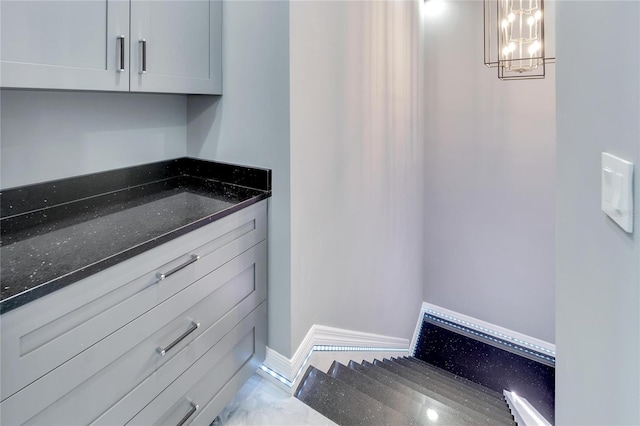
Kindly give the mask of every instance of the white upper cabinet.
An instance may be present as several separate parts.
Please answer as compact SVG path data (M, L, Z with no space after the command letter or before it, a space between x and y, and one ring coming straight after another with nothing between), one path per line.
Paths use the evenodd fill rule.
M1 58L0 81L2 87L19 88L32 88L125 91L129 91L129 49L128 45L129 25L129 2L122 0L67 1L1 0L0 4Z
M211 0L131 0L131 38L130 45L132 69L131 74L131 91L149 92L198 93L221 94L221 1Z
M220 0L0 0L1 39L0 62L0 86L4 88L26 88L204 94L221 94L221 31L222 21Z

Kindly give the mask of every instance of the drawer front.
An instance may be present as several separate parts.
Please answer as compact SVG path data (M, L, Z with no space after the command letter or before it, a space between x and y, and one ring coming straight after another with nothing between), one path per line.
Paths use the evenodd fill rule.
M236 327L215 346L203 356L132 419L127 425L168 425L189 424L195 422L210 425L217 414L207 409L210 403L230 382L234 383L236 393L242 384L233 378L241 376L246 379L260 364L264 359L266 332L266 303L264 303Z
M266 238L266 204L261 202L105 270L0 316L2 352L1 363L1 399L3 400L85 350L215 269Z
M1 406L2 424L89 424L101 416L111 424L124 423L205 353L243 318L250 314L266 297L266 241L263 241L153 309L3 402ZM132 395L128 405L123 403L119 409L110 410L128 395ZM125 416L118 420L113 417ZM111 410L111 415L103 415Z

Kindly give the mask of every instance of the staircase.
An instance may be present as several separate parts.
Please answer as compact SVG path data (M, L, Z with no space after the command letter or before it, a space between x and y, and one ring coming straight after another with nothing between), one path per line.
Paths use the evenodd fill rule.
M326 374L311 366L307 370L295 394L297 398L339 425L516 425L504 398L501 394L412 357L376 360L372 363L364 361L360 364L350 361L347 366L334 361Z

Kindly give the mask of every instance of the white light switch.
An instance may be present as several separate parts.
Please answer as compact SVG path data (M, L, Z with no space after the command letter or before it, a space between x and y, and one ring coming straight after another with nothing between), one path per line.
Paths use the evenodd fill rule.
M602 153L602 198L601 207L604 212L627 232L633 233L633 226L633 163L619 158L607 153Z

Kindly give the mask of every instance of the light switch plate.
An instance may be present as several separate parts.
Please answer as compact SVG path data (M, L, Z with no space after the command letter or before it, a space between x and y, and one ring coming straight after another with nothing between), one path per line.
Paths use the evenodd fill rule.
M634 165L630 162L606 153L602 153L602 195L601 208L605 213L628 233L633 233L633 171Z

